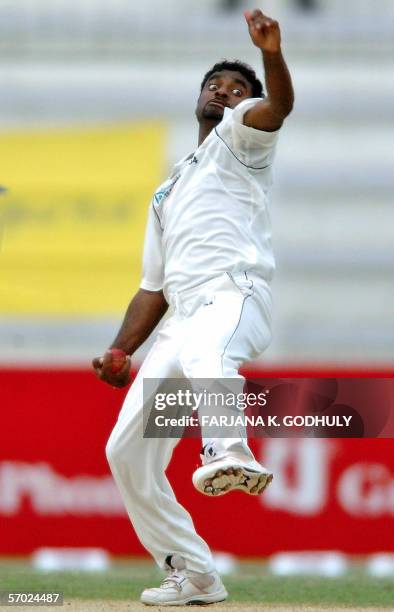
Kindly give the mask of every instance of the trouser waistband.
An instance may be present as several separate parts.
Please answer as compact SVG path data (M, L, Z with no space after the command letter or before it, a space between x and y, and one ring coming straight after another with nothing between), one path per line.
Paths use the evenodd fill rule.
M224 289L235 287L246 295L252 293L254 284L257 277L252 273L244 271L235 273L225 272L206 281L182 291L170 293L169 298L169 302L175 311L181 312L188 309L193 304L194 306L210 302L215 292ZM263 279L258 279L262 282L266 284Z

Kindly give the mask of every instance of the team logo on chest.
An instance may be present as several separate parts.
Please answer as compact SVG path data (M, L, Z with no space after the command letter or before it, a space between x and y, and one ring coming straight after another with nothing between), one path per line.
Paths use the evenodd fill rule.
M181 175L177 174L170 182L169 184L164 184L163 188L158 190L154 195L154 204L157 209L162 203L164 199L168 198L176 183L179 179Z
M158 191L155 192L152 201L152 207L159 221L161 227L163 230L163 207L164 203L171 193L176 183L180 179L181 174L179 173L173 178L168 181L161 186Z

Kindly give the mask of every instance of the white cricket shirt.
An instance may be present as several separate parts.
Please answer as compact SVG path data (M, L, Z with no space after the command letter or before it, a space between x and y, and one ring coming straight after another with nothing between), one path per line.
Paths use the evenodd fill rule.
M176 164L171 175L156 191L150 206L144 246L142 289L154 291L162 289L167 300L172 295L204 282L225 272L236 273L247 271L253 272L269 282L275 267L271 244L271 232L268 208L268 193L272 182L271 169L278 132L266 132L245 126L243 120L245 112L258 102L261 98L250 98L242 102L234 109L225 108L223 119L191 156L186 157Z

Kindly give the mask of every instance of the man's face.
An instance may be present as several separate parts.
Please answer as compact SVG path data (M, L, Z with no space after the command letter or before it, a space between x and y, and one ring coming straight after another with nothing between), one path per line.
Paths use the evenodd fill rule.
M223 117L225 106L232 109L245 99L252 97L252 86L241 73L237 71L224 70L212 74L205 84L198 100L196 111L196 115L199 122L205 119L220 122Z

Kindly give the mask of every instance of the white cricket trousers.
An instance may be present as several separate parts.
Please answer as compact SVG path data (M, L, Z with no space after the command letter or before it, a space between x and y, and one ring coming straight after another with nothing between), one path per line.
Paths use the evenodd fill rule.
M165 560L169 555L178 554L184 558L188 570L204 573L214 570L212 555L205 541L196 533L191 516L178 502L165 474L174 448L179 440L175 438L143 438L143 378L159 379L168 378L242 378L237 371L244 362L257 357L269 344L271 337L271 292L266 282L250 273L244 272L234 275L226 273L189 290L170 296L172 313L158 333L157 339L145 359L128 393L106 448L106 452L109 464L137 536L161 568L166 568ZM214 440L220 453L225 454L241 444L246 456L253 457L244 438L231 437ZM207 497L207 504L212 503Z

